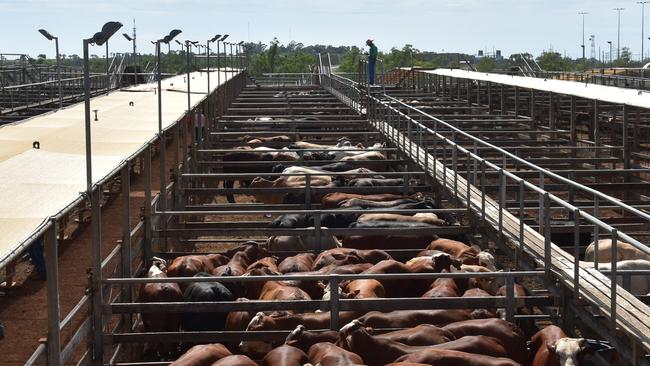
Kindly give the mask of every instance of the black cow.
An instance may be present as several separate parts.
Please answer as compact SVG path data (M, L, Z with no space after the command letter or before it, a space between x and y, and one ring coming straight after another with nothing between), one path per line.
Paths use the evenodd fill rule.
M190 283L185 290L183 294L184 300L188 302L204 302L227 301L232 301L236 300L230 290L220 283L216 282L202 282L200 283ZM226 319L228 312L216 313L183 313L181 319L181 325L184 330L189 331L215 331L224 329ZM207 273L201 271L193 277L215 277Z
M313 215L303 214L285 214L274 219L268 226L272 228L297 228L314 227L315 224ZM359 215L351 213L335 213L337 214L329 213L327 214L321 214L321 226L332 228L346 228L352 223L356 221Z

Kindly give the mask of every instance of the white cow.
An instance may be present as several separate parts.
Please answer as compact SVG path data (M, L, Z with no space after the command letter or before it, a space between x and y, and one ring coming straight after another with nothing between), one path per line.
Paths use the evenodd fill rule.
M621 241L617 241L617 260L626 260L641 259L650 261L650 256L641 250L628 243ZM612 239L602 239L598 241L598 262L611 262ZM595 244L593 241L587 248L585 252L585 261L589 262L589 261L593 262L595 257Z

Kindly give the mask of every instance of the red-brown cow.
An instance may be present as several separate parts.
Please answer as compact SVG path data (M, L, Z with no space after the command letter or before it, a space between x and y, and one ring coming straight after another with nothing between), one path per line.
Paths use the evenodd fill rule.
M458 241L442 238L431 241L427 249L433 250L437 250L445 252L457 258L462 261L466 264L477 264L476 256L481 252L478 248L468 245Z
M291 346L285 344L270 351L263 359L260 366L302 366L309 361L307 354L298 348Z
M312 253L301 253L294 256L288 257L283 260L278 266L279 271L284 274L288 273L301 272L308 272L312 270L313 265L316 255Z
M452 333L457 338L473 335L480 335L489 336L497 339L503 344L508 346L508 357L521 364L525 363L527 358L526 343L526 339L522 331L515 325L504 320L496 318L490 319L479 319L462 321L449 324L442 328Z
M493 318L497 317L497 310L494 308L490 308L488 309L474 309L472 312L472 316L474 319ZM491 297L492 295L486 291L480 288L472 288L467 290L463 293L462 297Z
M210 366L221 359L231 355L231 352L224 346L220 344L206 344L204 345L197 345L192 347L173 363L169 366Z
M447 349L485 355L496 357L502 357L506 356L506 351L503 345L497 340L493 338L484 336L469 336L435 346L409 346L389 339L377 338L370 335L360 322L356 320L341 328L340 333L346 337L345 340L348 349L360 355L367 364L374 366L379 366L391 362L404 355L420 352L432 348Z
M172 261L167 270L167 276L172 277L191 277L200 272L204 272L208 273L212 272L215 268L228 263L230 258L221 254L210 254L206 255L190 255L178 257Z
M140 302L183 302L183 295L178 284L169 282L170 283L145 283L140 286L139 297ZM142 312L141 317L145 331L150 332L178 332L181 320L180 314L176 313L168 313ZM153 263L147 274L147 278L166 278L167 276L164 271L166 267L166 262L159 258L154 257ZM160 344L154 347L155 350L148 349L147 352L154 352L158 353L163 357L167 357L172 354L175 348L173 344Z
M216 362L210 366L259 366L255 362L248 357L243 355L232 355L223 358Z
M431 324L421 324L416 327L375 335L376 338L387 339L408 345L415 346L424 346L435 345L448 342L456 339L454 335L450 332Z
M317 343L326 342L337 344L340 338L340 333L337 331L331 331L315 332L309 331L302 325L298 325L288 336L284 343L288 345L293 346L307 352L311 346Z
M374 328L405 328L414 327L420 324L429 324L441 326L456 322L472 319L469 312L464 310L444 310L439 309L435 310L402 310L385 313L376 311L370 312L358 319L366 326ZM344 322L343 318L341 321Z
M430 297L460 297L460 292L457 285L455 280L451 278L437 278L433 283L428 291L424 293L421 297L425 298Z
M274 272L279 272L277 261L277 258L271 257L265 257L263 258L258 260L252 263L247 267L246 271L249 272L255 269L268 269Z
M345 284L344 288L344 292L347 293L350 298L362 299L373 298L382 298L386 297L385 290L383 286L379 281L372 279L360 279L351 281Z
M358 235L347 236L343 238L342 243L343 247L347 248L364 249L380 249L384 250L391 249L424 249L426 246L438 237L432 234L424 234L422 235L386 235L382 236Z
M379 194L371 195L355 194L347 193L335 192L326 194L321 200L321 209L332 209L337 208L339 204L343 201L348 199L355 198L364 199L364 200L381 202L386 201L409 198L408 196L404 196L391 194Z
M475 354L458 351L441 349L428 349L417 353L404 355L395 361L399 362L423 363L428 365L443 366L520 366L522 365L508 358L497 358L489 356Z
M554 325L550 325L536 333L531 339L531 352L535 355L532 362L532 366L575 366L580 365L579 359L588 349L588 345L585 339L581 338L570 338L558 327Z
M382 250L360 250L349 248L336 248L327 250L320 253L314 262L312 270L317 270L330 265L336 265L338 266L347 264L370 263L375 264L383 260L392 259L389 254Z
M309 360L313 365L330 366L345 366L364 365L362 358L358 355L337 346L331 343L318 343L309 348L308 354Z

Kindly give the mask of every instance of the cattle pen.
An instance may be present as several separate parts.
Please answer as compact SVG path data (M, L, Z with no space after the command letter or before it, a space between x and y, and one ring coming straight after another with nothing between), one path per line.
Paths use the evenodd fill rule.
M108 181L120 188L122 203L122 237L106 257L96 257L88 276L88 292L62 320L58 304L57 245L64 213L52 217L38 232L45 235L48 278L48 339L35 352L27 364L164 365L172 361L145 360L140 352L141 344L180 342L202 343L252 341L281 342L292 330L143 331L140 314L157 314L284 311L329 313L328 329L337 331L347 322L346 313L376 311L454 309L502 309L505 320L521 324L535 322L559 324L573 336L580 335L606 343L592 361L597 364L610 364L604 355L614 348L624 364L648 364L646 356L650 351L650 315L645 294L629 293L634 278L650 275L650 271L616 269L617 245L613 245L611 271L581 261L587 243L604 238L623 241L650 255L646 245L649 222L644 144L646 108L595 101L563 91L548 92L548 100L533 86L499 84L469 75L461 77L445 70L413 72L395 87L375 88L327 71L315 74L283 74L251 79L244 69L232 73L232 77L187 108L160 140L154 138L96 185L99 192ZM255 241L281 259L303 252L322 253L334 237L431 237L456 238L497 252L501 270L482 273L297 274L245 276L145 278L153 257L170 261L181 256L220 252ZM332 290L329 299L186 302L139 302L140 286L146 283L209 283L240 284L280 280L328 283L332 289L349 280L407 281L469 278L497 280L505 286L505 296L424 298L404 296L375 299L349 299ZM317 197L336 192L355 194L390 194L431 198L433 204L425 208L373 209L372 213L410 214L433 213L453 224L430 227L331 227L322 222L326 215L363 215L367 210L324 208ZM327 172L333 181L379 177L400 180L398 185L352 186L325 186L313 184L323 171L276 172L276 165L318 167L331 162L324 147L299 148L281 141L268 140L263 146L297 156L295 160L226 160L243 142L279 136L320 145L333 145L345 138L353 143L336 151L346 153L359 143L385 156L384 160L346 161L353 170ZM265 247L269 237L308 237L312 245L300 251ZM144 201L140 220L132 218L133 200L131 177L136 172L145 176ZM249 183L259 177L270 179L296 177L304 180L304 186L251 187ZM302 215L313 218L313 224L302 227L274 227L270 224L282 215ZM424 248L407 244L383 249L394 259L409 260ZM173 166L159 165L158 183L154 178L152 160L156 153L167 154ZM515 296L515 284L526 285L527 296ZM99 208L90 214L99 226L102 218ZM94 240L94 253L101 253L101 238ZM539 309L530 315L517 311L522 307ZM265 204L258 197L285 197ZM637 120L633 128L629 120L633 107ZM72 208L86 200L81 196ZM621 276L620 283L608 279Z

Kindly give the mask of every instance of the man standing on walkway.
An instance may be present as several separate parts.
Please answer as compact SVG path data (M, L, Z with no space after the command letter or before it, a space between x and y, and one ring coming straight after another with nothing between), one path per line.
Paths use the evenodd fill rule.
M372 39L368 39L365 45L369 46L368 69L368 85L374 85L375 77L375 69L378 52L378 50Z

